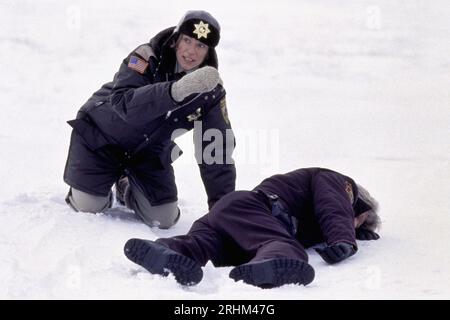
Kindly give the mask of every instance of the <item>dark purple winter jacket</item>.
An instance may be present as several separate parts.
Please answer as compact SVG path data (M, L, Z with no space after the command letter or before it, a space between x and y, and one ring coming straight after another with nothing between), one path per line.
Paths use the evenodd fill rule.
M349 177L328 169L320 168L303 168L284 174L275 175L266 179L254 189L269 194L276 194L285 208L298 220L297 232L296 237L306 247L325 242L329 245L339 242L346 242L356 246L354 222L354 216L360 214L356 205L357 193L357 187L354 181Z

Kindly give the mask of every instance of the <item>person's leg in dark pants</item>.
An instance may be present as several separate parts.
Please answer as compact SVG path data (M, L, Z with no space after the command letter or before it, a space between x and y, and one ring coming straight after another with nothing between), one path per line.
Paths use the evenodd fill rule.
M228 265L232 265L234 261L243 262L242 255L243 251L225 236L218 233L211 227L208 221L209 213L194 222L194 223L187 234L168 238L160 238L155 241L151 241L142 239L130 239L126 244L124 250L127 257L132 261L142 266L150 272L156 274L167 276L169 271L173 273L178 282L185 285L190 285L198 283L202 277L201 267L210 261L216 266Z
M88 145L84 138L75 131L73 131L71 137L71 141L64 173L64 181L71 186L65 200L74 210L78 211L94 213L103 211L111 207L112 203L112 195L111 188L120 174L120 163L116 158L110 149L110 145L105 145L95 148L91 145Z
M119 201L124 203L128 208L132 209L135 213L143 222L152 227L158 227L162 229L167 229L174 225L178 220L180 216L180 211L177 200L177 190L172 166L163 169L152 164L152 159L145 159L149 162L133 166L126 170L126 176L121 177L116 185L117 197Z
M308 257L304 249L298 241L291 235L283 224L271 214L271 208L265 200L262 195L248 191L238 191L224 196L222 200L216 204L208 216L208 221L212 228L220 234L223 234L234 240L237 245L248 254L249 260L257 260L266 259L274 257L287 257L302 260L308 262Z
M265 288L278 286L289 283L306 284L310 283L314 277L314 269L307 263L308 257L302 245L291 235L283 224L271 214L271 208L262 195L253 192L241 191L225 196L223 201L219 201L208 216L210 225L219 233L228 235L249 257L247 261L233 269L229 276L236 280L242 280L247 283Z
M233 265L246 261L246 256L242 249L231 239L225 235L219 233L210 226L209 221L210 212L193 223L192 227L186 235L182 235L169 238L162 238L155 240L182 254L187 256L196 261L203 266L210 260L216 267Z

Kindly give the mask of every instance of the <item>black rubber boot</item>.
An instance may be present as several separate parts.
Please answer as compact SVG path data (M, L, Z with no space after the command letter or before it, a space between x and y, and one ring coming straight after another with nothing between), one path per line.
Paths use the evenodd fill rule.
M189 286L194 285L200 282L203 276L203 272L200 265L195 261L159 243L153 241L141 239L129 239L125 245L124 252L127 258L143 267L153 274L158 274L164 276L168 276L171 272L174 276L178 283Z
M229 276L236 281L242 280L248 284L263 288L272 288L281 286L287 284L307 285L313 281L315 274L314 269L306 262L300 260L285 258L273 258L273 259L251 262L237 266L231 270Z

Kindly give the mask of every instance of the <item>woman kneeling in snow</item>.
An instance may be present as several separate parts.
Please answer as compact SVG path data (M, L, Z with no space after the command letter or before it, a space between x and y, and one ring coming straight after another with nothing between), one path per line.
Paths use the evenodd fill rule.
M216 266L235 266L228 275L236 281L242 280L246 283L264 288L278 287L287 284L308 285L314 278L314 270L309 264L305 248L324 243L327 244L315 249L327 263L332 264L339 262L355 254L358 250L356 240L378 240L379 236L375 231L380 224L380 220L377 214L378 205L366 190L357 184L349 177L334 171L322 168L303 168L284 174L278 174L266 179L251 191L234 191L223 197L206 215L194 222L188 234L169 238L161 238L154 241L139 239L128 239L124 249L126 256L152 273L167 276L171 271L179 283L186 285L198 284L203 276L202 268L209 260Z

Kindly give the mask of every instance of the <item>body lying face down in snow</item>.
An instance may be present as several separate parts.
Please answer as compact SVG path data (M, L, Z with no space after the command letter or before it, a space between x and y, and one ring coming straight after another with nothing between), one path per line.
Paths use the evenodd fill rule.
M352 178L331 170L322 168L303 168L284 174L278 174L266 179L251 191L235 191L229 193L216 203L206 215L195 221L187 234L153 241L141 239L129 239L125 245L125 255L132 261L140 265L153 274L166 276L171 272L175 277L176 281L183 285L194 285L200 282L203 276L202 267L210 260L216 267L225 266L234 266L229 275L232 279L263 288L271 288L289 284L307 285L313 281L315 274L313 267L308 263L308 258L305 248L314 247L318 254L329 264L335 264L354 255L358 251L357 240L376 240L380 237L375 231L380 225L377 203L364 188L356 184Z

